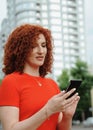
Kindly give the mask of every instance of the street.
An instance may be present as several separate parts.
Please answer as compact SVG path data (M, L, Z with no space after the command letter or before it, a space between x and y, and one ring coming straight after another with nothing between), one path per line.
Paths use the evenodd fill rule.
M91 128L87 127L88 128L81 126L73 126L71 130L93 130L93 127L89 127ZM2 130L1 127L0 130Z
M93 127L89 127L77 126L73 126L71 130L93 130Z

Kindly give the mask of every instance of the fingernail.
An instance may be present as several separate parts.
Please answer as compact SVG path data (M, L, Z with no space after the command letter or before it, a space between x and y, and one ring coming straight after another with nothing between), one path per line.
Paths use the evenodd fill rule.
M77 88L73 88L74 92L76 89Z
M62 90L62 93L65 93L65 90Z
M75 94L78 95L78 93Z

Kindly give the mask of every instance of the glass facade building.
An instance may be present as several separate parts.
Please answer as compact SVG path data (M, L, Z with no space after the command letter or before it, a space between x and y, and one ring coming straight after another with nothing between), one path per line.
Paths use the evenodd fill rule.
M8 21L10 23L9 26L10 31L15 28L15 27L25 23L39 24L45 27L50 29L52 33L54 40L54 58L53 71L52 75L54 79L61 74L62 70L62 69L66 68L69 69L74 66L77 59L79 58L84 61L86 61L86 47L84 29L84 0L7 0Z

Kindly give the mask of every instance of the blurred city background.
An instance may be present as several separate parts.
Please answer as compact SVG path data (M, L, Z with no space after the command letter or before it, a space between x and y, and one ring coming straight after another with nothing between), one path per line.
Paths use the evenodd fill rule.
M69 84L69 80L72 78L78 79L82 79L83 81L80 88L79 89L79 94L81 97L81 99L74 117L73 118L73 125L77 126L81 126L81 124L84 126L92 126L88 124L90 123L90 121L93 127L93 58L92 54L93 50L93 16L92 18L93 9L92 4L93 6L93 1L91 0L4 0L0 0L0 54L0 81L2 81L4 75L2 71L3 63L3 51L4 45L9 35L12 31L13 29L22 24L28 23L35 24L39 24L51 30L54 40L54 62L53 66L52 73L51 75L48 75L58 82L60 89L65 89L68 84ZM92 117L92 118L85 122L84 121L90 117Z

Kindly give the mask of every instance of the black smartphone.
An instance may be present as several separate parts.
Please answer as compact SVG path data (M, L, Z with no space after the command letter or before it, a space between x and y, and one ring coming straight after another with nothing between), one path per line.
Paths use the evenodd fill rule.
M75 94L80 86L82 82L82 80L80 79L72 79L74 80L70 80L70 83L66 90L66 92L70 91L71 89L76 88L76 90L67 98L69 98Z

